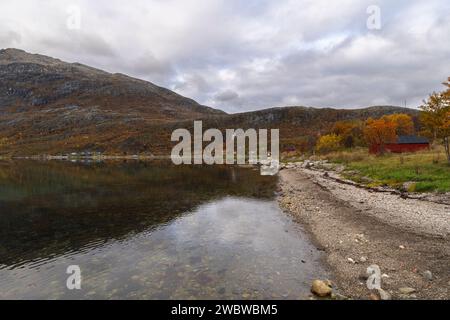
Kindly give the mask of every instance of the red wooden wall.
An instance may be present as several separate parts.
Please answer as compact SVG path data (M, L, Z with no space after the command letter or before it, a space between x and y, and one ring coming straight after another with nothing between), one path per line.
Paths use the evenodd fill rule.
M386 152L399 153L418 152L417 151L429 149L429 144L399 144L393 143L391 144L386 144L385 146L385 150ZM380 151L380 145L374 144L369 148L369 152L373 154L378 154Z

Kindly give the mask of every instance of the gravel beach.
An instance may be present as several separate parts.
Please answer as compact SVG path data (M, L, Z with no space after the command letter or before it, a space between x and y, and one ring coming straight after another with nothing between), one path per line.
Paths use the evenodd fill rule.
M450 299L450 205L415 199L406 199L400 195L386 192L379 192L335 181L336 173L331 171L305 169L299 165L280 171L280 185L279 202L281 206L309 231L316 246L326 251L326 262L334 276L335 288L340 294L353 299L380 299L380 292L367 289L367 268L372 265L378 265L381 270L382 288L390 299Z

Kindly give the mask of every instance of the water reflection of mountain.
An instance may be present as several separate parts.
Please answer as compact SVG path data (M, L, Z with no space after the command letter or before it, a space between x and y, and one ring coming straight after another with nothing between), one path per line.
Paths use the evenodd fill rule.
M246 197L271 198L276 186L276 179L272 177L262 177L257 170L220 166L210 166L198 167L182 166L176 167L163 162L141 163L135 162L101 163L87 165L63 162L28 162L0 162L0 265L7 266L36 259L45 259L69 252L81 250L113 239L117 240L124 239L131 234L149 230L169 221L205 202L229 195Z

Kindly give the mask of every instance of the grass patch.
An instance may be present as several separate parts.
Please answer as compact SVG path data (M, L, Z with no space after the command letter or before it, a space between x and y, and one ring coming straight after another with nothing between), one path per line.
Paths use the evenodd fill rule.
M388 154L381 156L368 155L367 150L361 149L350 151L345 151L333 153L323 157L333 162L344 164L346 167L344 174L349 179L360 182L364 182L366 176L371 180L367 185L374 186L386 185L396 188L402 188L404 183L410 182L408 191L415 192L450 192L450 165L448 164L443 150L439 149L409 154Z

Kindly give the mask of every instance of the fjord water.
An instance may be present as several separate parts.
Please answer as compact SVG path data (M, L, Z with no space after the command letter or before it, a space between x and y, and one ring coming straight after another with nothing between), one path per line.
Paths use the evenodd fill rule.
M308 297L311 280L327 276L319 261L320 255L297 224L278 207L275 196L277 177L261 177L256 169L249 168L210 166L199 167L183 166L178 167L162 162L132 162L88 163L21 161L10 162L2 161L0 165L0 299L303 299ZM68 276L67 267L71 265L78 265L81 270L81 290L68 290L66 284Z

